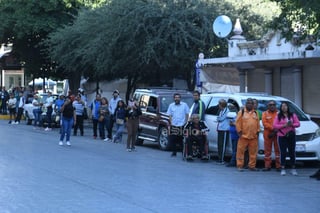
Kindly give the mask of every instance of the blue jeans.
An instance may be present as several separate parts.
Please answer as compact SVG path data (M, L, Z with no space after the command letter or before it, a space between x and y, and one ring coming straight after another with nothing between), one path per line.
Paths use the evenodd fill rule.
M114 140L115 138L114 142L119 141L121 144L122 138L122 134L124 130L125 126L125 124L116 124L116 132L114 136Z
M41 126L41 113L42 113L41 109L37 108L35 109L33 109L34 119L34 126L38 126L37 125Z
M233 139L231 140L232 142L232 157L230 161L230 163L236 165L236 155L237 149L238 139Z
M63 141L64 139L65 134L66 136L66 141L70 141L71 130L74 122L73 117L69 118L63 116L62 119L62 129L60 137L60 141Z
M53 108L51 107L47 107L47 113L46 111L47 118L48 128L51 128L52 118Z

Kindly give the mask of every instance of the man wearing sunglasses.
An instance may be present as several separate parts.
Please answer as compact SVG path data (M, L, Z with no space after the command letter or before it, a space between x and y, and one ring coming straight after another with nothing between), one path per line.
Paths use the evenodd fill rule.
M278 144L276 131L273 127L273 123L275 118L277 117L277 113L276 102L272 100L268 102L268 108L262 115L262 121L264 128L264 134L263 132L264 140L264 155L265 153L264 159L265 167L262 171L270 171L271 169L272 157L271 159L272 146L274 146L275 158L275 165L277 170L279 171L281 170L280 159L280 153Z

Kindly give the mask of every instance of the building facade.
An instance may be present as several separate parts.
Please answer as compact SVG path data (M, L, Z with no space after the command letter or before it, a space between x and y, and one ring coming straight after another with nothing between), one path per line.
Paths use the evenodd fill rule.
M237 23L233 31L236 34L228 40L228 57L218 58L206 58L199 60L204 68L212 66L232 67L239 71L240 92L261 92L285 97L293 101L313 118L320 118L320 71L320 46L316 45L316 42L310 41L299 41L299 36L290 41L286 41L286 39L281 37L281 33L272 31L266 34L261 40L251 41L247 41L242 35L241 25Z

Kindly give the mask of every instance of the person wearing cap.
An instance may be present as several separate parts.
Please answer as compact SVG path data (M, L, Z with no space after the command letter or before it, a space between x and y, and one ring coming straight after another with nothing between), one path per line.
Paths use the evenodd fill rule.
M110 122L107 129L108 133L107 138L111 139L112 141L112 131L115 120L115 110L117 107L118 101L122 100L119 96L119 91L114 89L113 96L109 101L109 106L110 118Z

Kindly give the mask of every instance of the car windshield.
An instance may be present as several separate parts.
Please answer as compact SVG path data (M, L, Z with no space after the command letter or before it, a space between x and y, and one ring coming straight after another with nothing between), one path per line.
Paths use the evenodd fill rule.
M296 114L300 122L301 121L308 121L309 119L303 111L290 101L286 101L286 102L288 105L291 112ZM267 105L270 100L258 100L258 111L259 109L262 113L263 112L267 110ZM278 110L280 109L281 101L274 101L276 102L276 106ZM246 100L247 99L243 99L242 102L243 106L245 106Z
M166 113L170 104L174 101L173 100L172 96L163 96L165 97L161 97L160 102L160 112ZM193 103L193 97L191 96L186 97L182 95L181 100L181 101L186 103L190 108Z

